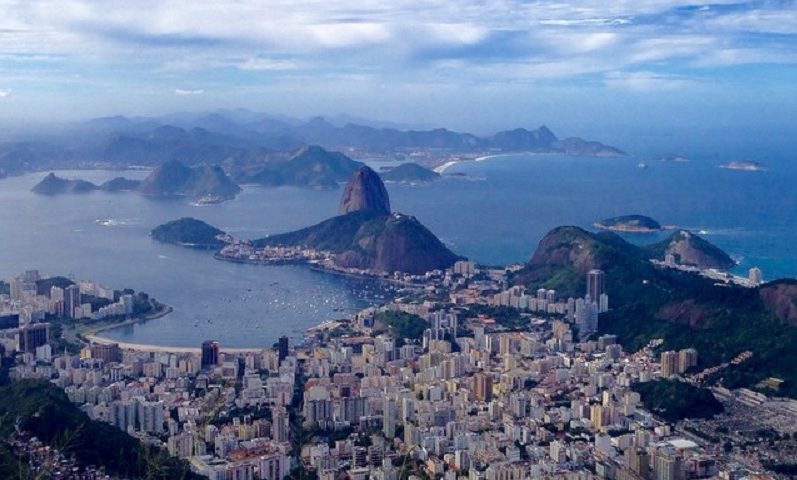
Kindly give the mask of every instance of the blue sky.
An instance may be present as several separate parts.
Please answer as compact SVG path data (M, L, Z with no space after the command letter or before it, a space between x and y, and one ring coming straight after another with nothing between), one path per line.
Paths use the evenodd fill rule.
M413 124L439 125L481 133L511 126L535 126L545 123L567 134L607 134L700 128L765 129L795 133L793 114L797 111L797 1L720 2L705 4L674 0L585 0L580 2L499 0L382 0L166 1L0 0L0 119L70 119L112 114L149 115L172 111L238 107L297 116L342 113Z

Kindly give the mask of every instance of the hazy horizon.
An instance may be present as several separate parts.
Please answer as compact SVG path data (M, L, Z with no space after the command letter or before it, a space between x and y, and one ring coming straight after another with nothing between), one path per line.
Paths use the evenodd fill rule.
M210 6L181 1L101 3L79 0L65 2L8 0L0 3L4 14L0 20L0 118L4 123L72 121L108 115L155 116L177 111L206 111L223 108L242 108L303 118L345 114L401 124L439 127L484 134L508 128L548 125L555 131L613 142L626 138L728 131L790 146L797 130L790 119L797 108L797 4L792 1L713 2L709 4L672 0L573 3L505 1L361 2L355 7L342 2L216 2Z

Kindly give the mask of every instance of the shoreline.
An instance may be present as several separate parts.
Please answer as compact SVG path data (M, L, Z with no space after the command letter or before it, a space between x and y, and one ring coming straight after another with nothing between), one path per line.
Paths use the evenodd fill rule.
M457 164L471 162L482 162L490 159L518 155L535 155L535 152L515 152L511 153L500 153L484 155L470 159L450 160L432 169L439 174L443 174L449 168Z

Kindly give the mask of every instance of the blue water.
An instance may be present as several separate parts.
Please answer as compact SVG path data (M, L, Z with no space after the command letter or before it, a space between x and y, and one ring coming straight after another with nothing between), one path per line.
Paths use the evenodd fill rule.
M307 226L335 214L340 191L247 187L235 201L197 208L179 200L156 200L129 193L47 197L34 194L28 190L45 175L40 173L0 180L0 226L4 229L0 246L0 277L6 278L31 267L52 274L71 274L80 279L92 279L115 288L130 287L147 292L176 308L173 314L155 321L106 333L125 342L194 346L211 337L230 347L255 347L271 345L280 334L296 335L300 330L373 302L376 285L314 272L302 267L269 267L233 264L214 260L208 253L153 242L147 234L155 225L184 216L197 217L240 237L257 237ZM466 174L465 178L446 178L430 186L387 185L394 210L415 215L455 251L487 265L526 261L545 232L563 223L588 227L595 220L617 215L637 213L648 215L663 223L707 232L703 235L741 261L738 272L759 265L767 279L797 276L797 250L792 246L797 238L797 169L786 162L768 164L765 172L744 172L719 169L717 159L703 158L683 165L648 161L649 169L638 169L636 158L606 159L553 156L515 156L458 164L447 172ZM118 172L64 172L60 174L100 182L116 176ZM655 241L660 235L625 235L636 244ZM126 172L128 177L143 176L142 172Z

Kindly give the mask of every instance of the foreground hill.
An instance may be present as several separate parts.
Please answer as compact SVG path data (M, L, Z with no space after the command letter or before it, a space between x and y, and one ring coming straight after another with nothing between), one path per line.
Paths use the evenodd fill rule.
M76 406L70 402L62 390L49 382L29 380L21 380L0 388L0 439L6 440L17 428L36 436L47 445L61 448L65 454L74 456L79 464L104 467L110 475L127 478L151 478L192 479L197 477L190 473L187 463L167 455L163 450L146 446L133 437L110 425L92 420ZM0 471L1 478L18 478L9 476L19 472L15 469Z
M702 238L686 230L678 230L665 240L647 247L648 251L652 257L662 259L667 255L673 255L677 263L700 268L730 269L737 264L728 254Z
M140 183L138 191L146 195L161 196L187 196L197 200L206 199L213 201L220 201L232 199L241 191L240 187L227 176L220 166L212 166L202 165L194 167L189 167L178 161L170 161L161 165L154 170Z
M754 356L738 365L733 365L713 375L709 380L730 387L754 387L766 377L783 378L779 393L797 398L797 372L793 367L797 362L797 327L789 324L794 315L792 306L797 297L797 289L788 282L776 282L757 288L717 285L712 281L694 274L652 266L650 262L651 250L630 244L611 232L591 233L577 227L558 227L545 236L527 265L515 275L514 282L533 288L555 288L562 295L583 296L585 289L585 273L593 267L606 271L606 286L610 299L611 311L600 316L599 333L614 333L627 350L638 349L654 338L664 338L663 349L679 349L693 347L699 351L701 369L727 362L744 351L752 351Z

